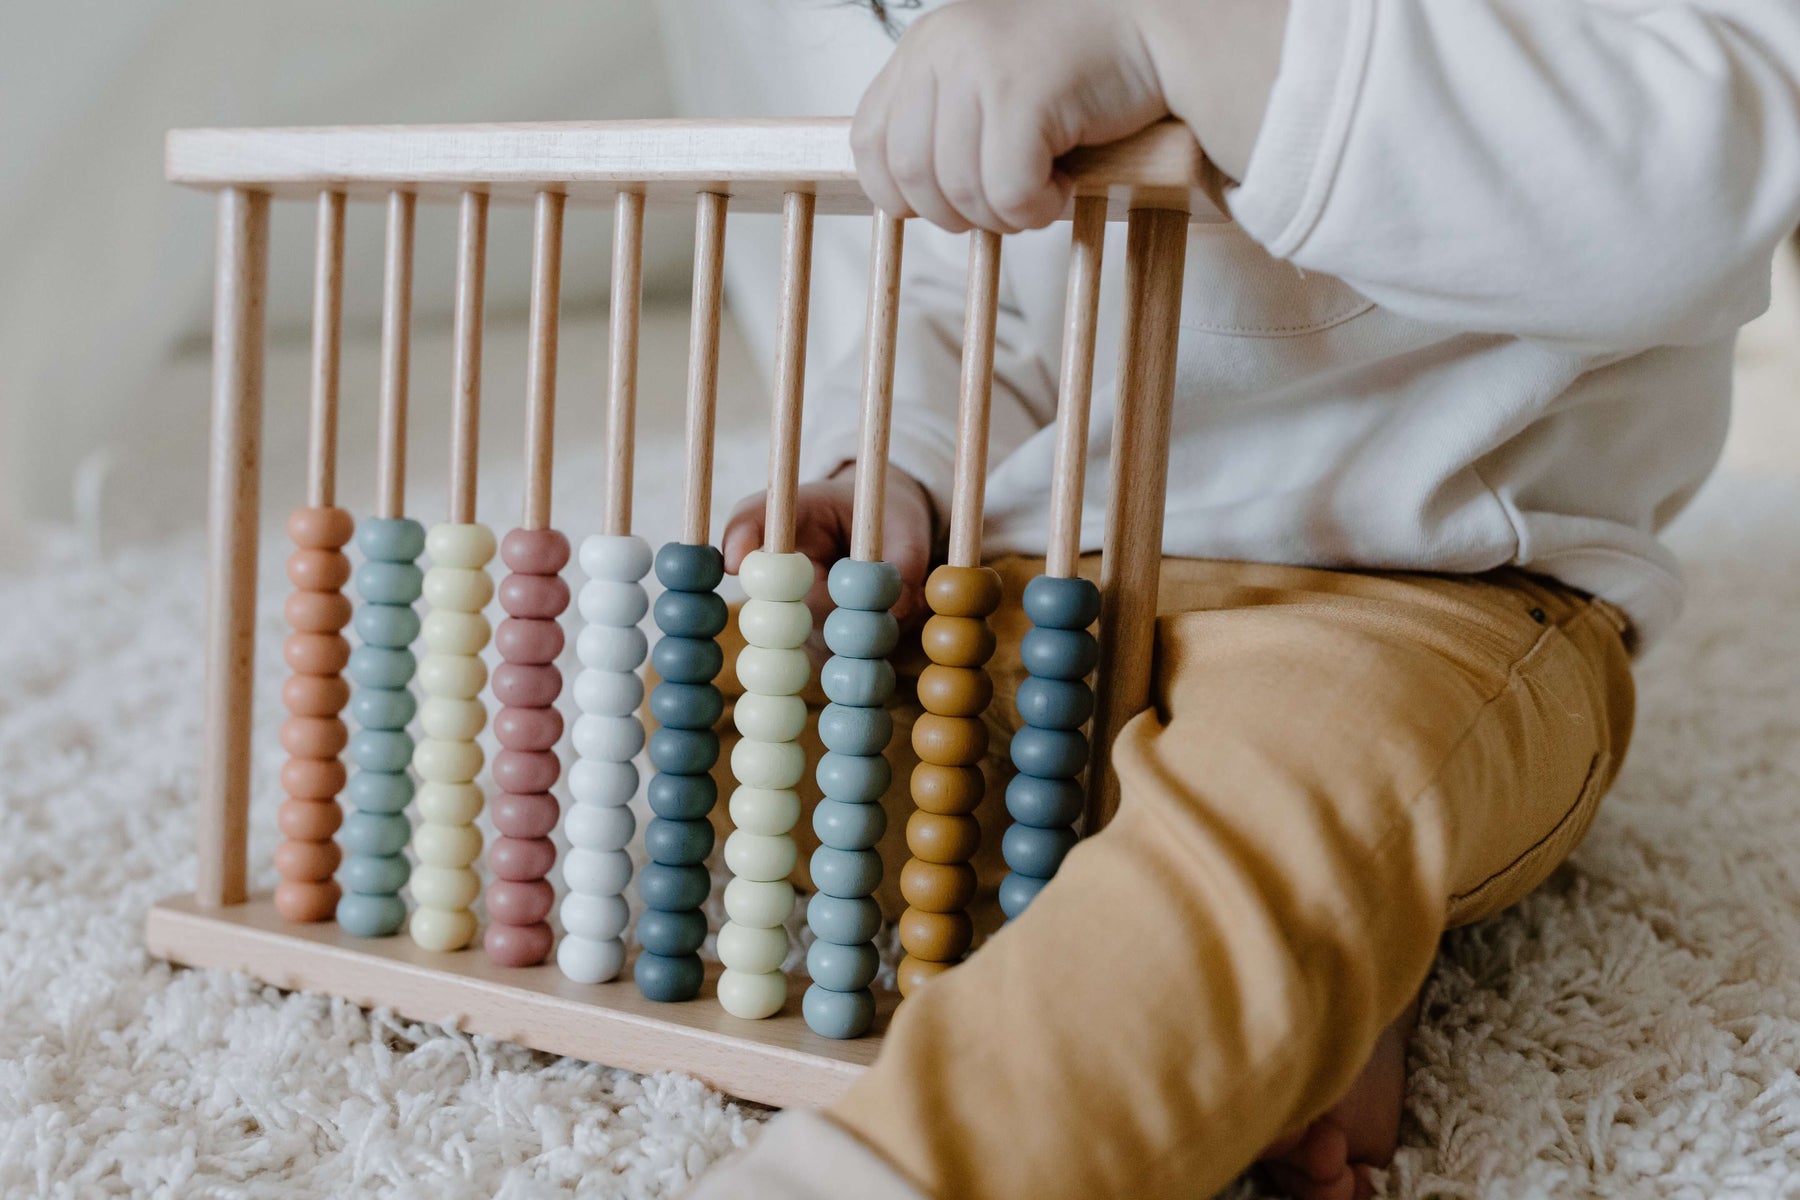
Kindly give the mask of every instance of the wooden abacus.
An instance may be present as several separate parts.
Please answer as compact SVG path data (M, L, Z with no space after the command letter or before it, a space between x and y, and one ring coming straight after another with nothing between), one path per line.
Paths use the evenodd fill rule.
M684 1070L730 1093L779 1106L828 1103L872 1060L894 1000L873 991L884 812L899 574L880 555L904 221L875 214L852 555L831 567L819 805L804 996L785 976L801 772L813 565L794 549L794 521L814 214L871 212L856 182L845 120L177 131L168 138L168 177L219 193L203 751L197 891L155 905L146 924L151 951L182 964L245 970L259 979L631 1070ZM1212 192L1208 170L1186 129L1169 122L1061 163L1075 187L1048 572L1025 589L1027 632L1001 902L1009 918L1025 908L1085 827L1096 830L1118 804L1106 748L1148 700L1187 215ZM908 994L969 952L993 631L1001 581L980 562L984 482L1002 237L976 232L971 243L949 561L931 576L912 793L898 990ZM308 494L290 521L288 679L276 892L252 896L246 874L268 210L272 198L319 205ZM744 562L738 728L719 969L702 964L718 743L722 560L708 543L726 209L785 215L765 545ZM569 807L555 799L568 541L549 526L562 232L568 203L615 206L606 474L599 532L582 545ZM646 204L697 206L682 536L656 553L631 531L641 243ZM483 292L489 200L535 204L523 520L503 541L475 522ZM460 203L449 513L429 531L405 515L406 422L415 201ZM377 513L360 527L334 501L344 220L348 200L387 205ZM1107 219L1128 220L1126 284L1101 586L1076 576L1103 237ZM478 866L489 636L497 649L493 823L485 898ZM638 757L651 760L635 958L627 952ZM662 680L647 702L660 727L647 742L640 717L646 656ZM661 582L654 653L641 629L651 568ZM486 623L496 549L506 567L498 630ZM560 908L551 882L559 820L569 844ZM363 555L349 602L351 541Z

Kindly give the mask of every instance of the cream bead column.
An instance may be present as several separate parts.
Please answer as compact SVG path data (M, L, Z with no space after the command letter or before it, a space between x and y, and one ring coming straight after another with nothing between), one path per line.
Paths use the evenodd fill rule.
M453 425L449 518L427 534L426 553L431 562L422 587L429 610L423 624L424 656L417 675L426 699L419 714L424 737L414 751L413 766L421 782L416 801L422 820L412 836L417 863L410 884L415 906L410 923L411 936L422 949L452 952L473 941L478 925L470 907L481 891L474 865L483 841L474 823L483 806L483 793L475 781L484 757L475 739L485 725L486 711L480 697L488 672L479 656L492 631L482 611L495 594L486 567L497 549L493 532L475 521L487 196L467 191L461 200L454 340Z
M734 877L724 894L728 919L718 935L717 951L724 970L718 981L719 1004L735 1016L757 1020L777 1013L786 1001L787 920L795 897L788 879L798 856L791 832L801 809L796 787L805 770L805 755L797 741L808 715L801 693L811 673L804 644L811 631L811 614L803 600L817 578L811 559L793 548L814 203L812 194L793 190L784 197L784 241L764 547L747 555L738 571L747 599L739 620L746 643L736 664L743 693L733 711L741 738L732 753L732 770L739 784L729 803L735 827L725 846L725 860ZM863 744L876 730L843 721L834 740L822 718L821 731L830 749L846 739Z
M562 865L566 890L560 910L564 934L557 947L557 966L572 981L595 984L615 979L623 968L629 908L624 893L633 869L626 849L636 829L630 806L640 780L632 760L644 745L644 730L637 713L645 691L638 670L647 655L647 640L639 625L649 606L642 580L652 565L649 543L631 533L636 379L644 194L626 191L617 197L614 231L607 448L609 470L602 531L582 541L580 565L588 579L576 599L585 626L577 637L577 653L583 667L575 679L574 696L579 711L572 737L577 758L568 775L574 803L563 822L572 849Z

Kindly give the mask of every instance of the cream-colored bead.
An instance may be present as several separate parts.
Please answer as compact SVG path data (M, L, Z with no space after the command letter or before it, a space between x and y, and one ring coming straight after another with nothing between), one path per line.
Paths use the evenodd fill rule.
M472 781L479 773L484 761L483 751L476 743L465 741L453 741L428 738L418 743L413 754L413 766L422 781L438 783L466 783Z
M721 974L717 986L718 1001L728 1013L741 1019L758 1020L772 1016L781 1010L786 1000L787 982L785 976L777 972L755 974L726 970Z
M456 699L472 699L479 696L487 681L487 668L481 659L470 656L427 654L419 663L418 676L421 689L428 697L446 697Z
M720 962L728 968L749 973L765 973L779 970L788 952L788 936L785 928L779 925L770 927L755 927L728 921L719 932L717 939L717 951Z
M440 910L421 906L415 909L410 919L409 929L416 944L427 951L448 952L462 949L472 942L477 930L477 922L474 914L466 910Z
M724 853L726 864L734 876L755 881L773 882L786 879L793 870L797 860L797 846L791 838L784 836L760 836L737 830L727 838Z
M731 752L731 764L733 775L741 784L752 787L780 790L795 787L805 773L805 753L797 743L773 743L740 739Z
M739 681L747 692L777 696L795 695L803 690L811 674L811 664L808 654L802 649L777 649L747 645L739 653L736 665Z
M808 555L798 552L778 554L757 550L746 555L739 568L739 580L748 598L781 602L802 601L817 580L816 568Z
M410 890L416 903L421 907L445 911L464 909L473 903L480 893L480 880L476 872L465 868L447 868L421 864L411 873Z
M746 738L775 743L795 741L804 730L808 714L806 702L796 695L775 696L749 692L739 697L734 705L733 717L737 729Z
M759 836L773 836L788 833L800 819L801 803L797 792L791 789L768 789L740 785L730 796L728 808L734 828Z
M453 655L476 655L487 645L491 635L491 625L481 613L443 608L430 610L423 620L422 639L427 651L438 654Z
M486 722L486 706L478 699L461 699L444 696L429 696L420 707L420 724L425 737L453 741L471 741L482 731Z
M787 880L769 881L733 879L726 886L723 899L725 911L730 921L753 927L770 927L784 925L794 907L795 889Z
M484 805L484 792L478 785L471 783L425 782L418 787L415 803L423 822L442 825L465 825L476 820Z
M812 613L805 603L750 599L739 610L739 629L747 644L768 648L785 649L802 647L812 630Z
M428 532L425 553L434 565L467 568L481 567L493 559L497 545L495 536L489 528L480 524L444 524L433 526Z
M420 864L448 868L465 868L474 862L481 852L483 841L481 831L472 825L462 824L453 825L427 822L416 828L413 833L412 846Z

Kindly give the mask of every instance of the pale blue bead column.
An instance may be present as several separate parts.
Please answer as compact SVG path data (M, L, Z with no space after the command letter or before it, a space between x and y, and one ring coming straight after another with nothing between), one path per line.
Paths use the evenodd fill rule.
M1100 613L1100 594L1087 579L1038 576L1023 591L1023 608L1034 626L1021 641L1021 655L1027 674L1016 697L1022 724L1011 743L1011 756L1018 773L1007 787L1006 804L1013 823L1004 834L1002 848L1009 871L999 890L999 902L1009 920L1022 912L1053 875L1077 840L1075 826L1083 810L1084 792L1080 779L1088 760L1089 742L1082 730L1093 713L1094 695L1087 681L1099 654L1096 639L1088 630Z
M398 894L411 873L404 851L411 832L406 810L415 792L408 768L415 748L407 727L417 710L409 685L417 665L410 649L422 626L413 604L421 596L423 574L415 562L425 549L425 529L406 517L368 520L358 529L357 542L365 560L353 579L362 603L353 620L360 644L352 653L347 672L355 688L349 712L358 729L348 742L347 757L356 770L345 794L352 807L339 836L347 855L337 875L344 891L337 908L337 922L347 933L364 938L395 935L405 922L406 907Z

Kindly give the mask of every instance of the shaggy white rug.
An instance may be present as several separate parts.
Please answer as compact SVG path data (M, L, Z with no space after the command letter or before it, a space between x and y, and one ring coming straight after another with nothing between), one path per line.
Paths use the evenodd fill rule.
M146 905L191 884L198 676L199 544L192 538L99 564L70 536L42 535L31 565L0 577L0 1134L0 1195L673 1195L712 1160L751 1139L765 1114L676 1076L642 1078L260 986L238 976L175 970L146 958L139 936ZM1405 1146L1385 1185L1388 1196L1780 1197L1800 1188L1800 733L1800 558L1794 535L1800 485L1760 470L1775 453L1753 438L1673 535L1689 568L1693 595L1685 623L1642 664L1641 721L1624 777L1574 862L1515 913L1449 938L1416 1044ZM259 755L254 862L272 851L274 757ZM1791 414L1792 363L1763 348L1761 388L1779 390ZM273 636L263 656L265 701L281 671ZM272 542L264 563L276 575L282 551Z

